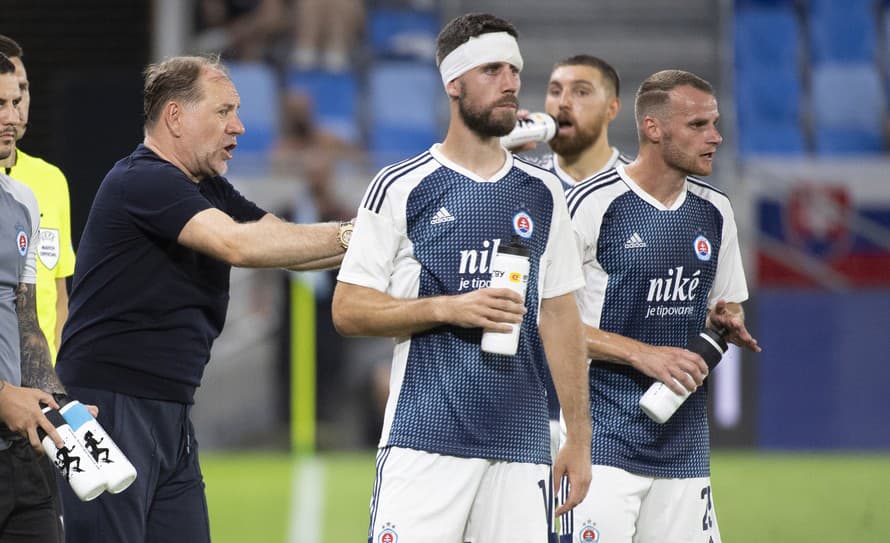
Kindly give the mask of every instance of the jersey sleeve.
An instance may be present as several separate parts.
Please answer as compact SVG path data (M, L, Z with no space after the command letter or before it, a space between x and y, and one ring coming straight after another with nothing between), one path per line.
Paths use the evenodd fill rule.
M381 292L387 292L393 271L396 258L401 241L406 236L397 229L392 200L386 198L378 214L363 206L358 211L353 233L337 279L343 282L375 289Z
M541 292L541 299L551 298L572 292L584 286L584 280L581 270L581 264L574 238L565 199L561 194L554 194L553 218L548 245L546 265Z
M252 201L243 196L228 180L223 179L226 189L226 200L227 210L230 216L237 222L250 222L259 220L268 213Z
M715 279L709 295L708 307L712 308L721 297L728 302L741 303L748 299L748 293L745 275L742 261L737 229L732 210L728 202L720 207L724 219L721 246Z
M126 211L140 228L152 234L171 241L176 240L185 224L196 214L214 206L199 192L199 187L171 165L131 174L123 185L123 204Z
M576 292L576 299L583 322L588 326L599 327L599 318L608 278L597 257L597 246L602 218L602 212L595 198L585 198L572 215L572 223L575 241L581 262L581 267L586 283L585 288Z

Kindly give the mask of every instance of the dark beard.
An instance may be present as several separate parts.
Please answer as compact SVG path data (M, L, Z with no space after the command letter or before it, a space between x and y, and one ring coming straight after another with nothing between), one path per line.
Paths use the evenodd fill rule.
M602 132L602 123L598 123L596 128L592 132L578 130L577 124L575 127L576 133L574 137L562 137L558 135L549 142L549 146L553 152L561 156L576 156L594 144L598 139Z
M461 92L458 100L459 112L464 123L475 133L482 137L501 137L510 133L516 124L515 112L505 115L501 118L495 118L493 115L493 108L501 105L508 104L518 105L518 101L515 97L507 98L493 105L491 109L474 108L467 104L465 90L461 86Z

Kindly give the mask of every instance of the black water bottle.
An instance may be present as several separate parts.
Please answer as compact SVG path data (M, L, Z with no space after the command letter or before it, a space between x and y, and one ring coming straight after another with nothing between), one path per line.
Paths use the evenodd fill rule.
M691 393L684 388L684 394L680 395L673 391L660 381L655 381L643 395L639 402L640 408L654 421L660 424L665 423L688 397ZM709 368L709 374L717 365L729 347L721 334L707 328L689 339L687 349L700 355Z

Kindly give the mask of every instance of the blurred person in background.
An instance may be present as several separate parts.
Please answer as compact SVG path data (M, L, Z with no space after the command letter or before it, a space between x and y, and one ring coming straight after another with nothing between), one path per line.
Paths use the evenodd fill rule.
M590 492L569 518L564 517L561 529L564 537L625 543L652 543L670 541L720 541L710 482L710 454L706 387L701 386L709 370L700 356L685 349L688 338L706 326L724 333L727 341L759 353L760 348L745 326L741 304L748 296L734 216L727 195L691 176L711 175L715 153L723 138L717 128L719 112L712 85L688 71L669 70L650 75L636 93L635 113L640 146L639 155L630 165L622 164L568 190L567 199L588 285L577 295L586 331L590 384L593 477ZM664 425L648 419L637 403L655 379L680 395L687 390L692 394Z
M288 28L287 5L285 0L199 0L197 4L197 20L199 31L195 37L192 46L194 50L204 53L218 52L226 58L248 61L263 60L276 38L284 34Z
M533 543L546 542L549 522L548 483L551 471L569 476L571 496L560 512L570 509L585 492L589 479L589 426L582 333L573 291L583 286L560 181L547 171L517 160L500 146L500 139L515 126L522 61L513 24L494 16L476 13L458 17L444 27L437 40L437 61L450 105L450 124L444 141L420 155L383 169L370 185L358 213L355 235L338 278L333 304L334 322L341 334L396 337L390 392L378 454L375 490L372 497L369 541L392 540L450 542L471 540L481 543L506 540ZM508 289L484 288L492 275L485 260L493 257L499 240L506 244L515 236L532 252L526 299ZM549 359L568 425L568 440L555 461L550 455L545 376ZM482 331L510 331L509 323L522 323L517 356L510 357L481 352Z
M290 60L291 65L302 70L321 68L333 72L342 72L349 68L350 55L359 37L363 34L365 13L363 0L294 0L293 19L294 40Z
M214 341L222 330L228 305L230 266L320 269L338 266L347 245L352 224L293 224L281 220L248 201L223 177L244 128L238 116L240 96L217 57L175 57L146 68L144 94L145 139L134 152L114 165L97 192L80 244L70 301L70 315L65 327L57 365L58 374L74 394L100 406L105 417L99 420L139 472L136 481L120 495L103 495L91 502L82 502L68 489L63 489L67 541L77 543L103 541L200 543L210 541L207 507L190 410Z
M66 392L53 371L48 344L39 326L36 306L37 256L40 214L36 198L28 187L12 179L0 170L0 265L0 541L31 541L41 543L60 543L62 534L55 496L56 483L50 461L43 452L37 432L38 427L50 435L57 446L62 446L62 441L41 410L44 405L59 409L53 395ZM15 150L16 137L21 126L23 93L15 65L4 55L0 53L0 160L6 160Z
M61 331L68 314L68 296L66 278L73 274L75 254L72 248L69 191L67 180L59 168L39 158L29 155L22 151L18 143L25 134L29 118L30 95L27 74L23 61L24 54L19 44L9 37L0 35L0 53L5 54L15 66L23 96L20 106L21 122L16 128L16 146L6 159L0 159L0 167L5 168L5 173L30 187L37 198L41 212L40 237L36 240L38 270L37 297L39 322L50 347L51 355L54 361L61 340Z

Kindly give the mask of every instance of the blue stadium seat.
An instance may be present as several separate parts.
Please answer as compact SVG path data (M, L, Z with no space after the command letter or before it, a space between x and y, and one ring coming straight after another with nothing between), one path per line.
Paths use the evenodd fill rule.
M812 62L815 65L834 62L874 62L876 58L877 42L877 26L875 5L873 0L810 0L808 14L809 39Z
M752 8L769 7L782 7L793 8L796 0L736 0L734 4L736 11Z
M805 153L805 143L799 124L787 122L779 122L764 118L747 118L739 119L738 148L739 154L744 156L777 154L788 155L798 155Z
M305 71L293 70L287 74L287 87L307 94L313 98L314 114L318 126L351 143L356 143L360 140L358 83L355 76L349 72L340 72L336 73L320 70Z
M371 151L403 158L427 148L439 138L439 111L446 99L438 71L430 63L389 61L375 63L369 74L369 134Z
M404 159L427 150L431 145L442 139L437 128L429 127L410 127L381 124L372 128L370 132L369 150L371 151L373 164L378 168Z
M788 7L774 8L752 8L738 11L734 19L736 67L744 69L750 66L772 66L784 69L792 69L796 71L800 57L801 43L800 39L801 33L799 23L792 9Z
M239 115L246 129L245 134L238 138L238 147L240 152L264 153L270 150L278 137L280 111L279 90L272 68L264 64L248 62L230 62L225 64L240 96L241 104Z
M799 123L800 117L801 91L800 77L797 70L757 67L753 65L746 69L739 69L736 74L736 102L738 117L742 119L750 117L756 119L766 119L795 125Z
M388 9L383 8L371 10L368 19L368 40L372 54L376 58L387 59L408 59L430 61L435 61L435 44L440 25L437 17L432 14L428 13L404 9Z
M881 134L869 131L846 129L820 128L815 131L815 148L818 153L824 155L874 154L881 153L884 149L884 143Z
M883 146L883 135L887 109L886 99L880 79L874 64L828 64L815 67L812 73L812 101L816 148L818 152L833 153L879 152Z
M882 124L886 109L886 102L879 75L874 64L828 64L814 67L812 71L812 99L814 120L816 128L845 128L880 133L883 129Z
M432 64L413 62L378 62L372 68L369 75L369 89L370 115L373 120L382 120L396 122L403 125L436 125L438 121L437 113L438 105L445 101L445 96L439 73Z
M890 0L886 0L886 5L883 10L882 20L884 41L883 45L885 66L884 67L884 72L887 76L887 85L888 93L890 93Z

